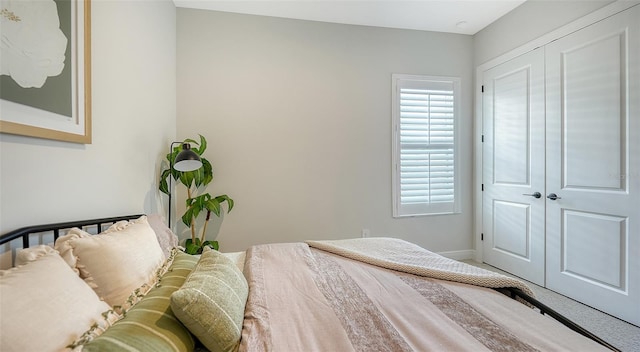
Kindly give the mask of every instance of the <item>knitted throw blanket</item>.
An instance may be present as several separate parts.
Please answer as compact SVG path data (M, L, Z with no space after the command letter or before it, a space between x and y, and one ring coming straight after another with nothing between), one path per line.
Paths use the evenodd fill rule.
M490 288L501 288L514 287L519 289L534 298L534 293L525 283L520 280L454 260L429 251L419 246L400 239L392 238L374 237L376 238L360 238L341 240L313 241L305 241L309 246L352 259L380 267L416 275L480 286Z

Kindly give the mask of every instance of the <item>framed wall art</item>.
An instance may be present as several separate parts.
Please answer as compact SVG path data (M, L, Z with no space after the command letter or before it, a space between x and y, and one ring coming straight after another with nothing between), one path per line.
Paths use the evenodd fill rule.
M1 41L0 52L0 132L42 138L87 144L91 144L91 45L90 38L91 4L90 0L0 0Z

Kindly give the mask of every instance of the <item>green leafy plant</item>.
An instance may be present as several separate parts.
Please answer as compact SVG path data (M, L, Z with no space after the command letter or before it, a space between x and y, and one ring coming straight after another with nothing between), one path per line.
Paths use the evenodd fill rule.
M207 148L207 140L200 134L200 141L198 142L192 139L185 139L183 143L190 143L192 146L191 150L197 153L200 157L203 164L201 168L193 171L183 172L169 168L161 170L159 190L168 195L171 193L167 181L168 177L172 177L176 182L184 185L187 189L186 211L182 216L182 222L191 230L191 238L186 240L185 245L185 251L190 254L201 254L205 246L218 250L219 246L218 242L206 240L206 230L212 213L219 217L224 210L221 205L226 201L228 208L227 212L231 212L235 201L226 195L212 196L208 193L202 193L208 184L213 181L213 171L211 163L202 156ZM176 157L181 150L181 146L176 146L166 157L169 165L173 165ZM206 216L200 236L196 236L196 221L199 216L206 213Z

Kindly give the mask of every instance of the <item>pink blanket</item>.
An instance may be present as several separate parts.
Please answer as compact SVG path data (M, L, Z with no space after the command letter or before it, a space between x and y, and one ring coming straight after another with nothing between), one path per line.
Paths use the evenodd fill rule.
M257 245L248 251L245 267L250 289L245 316L240 351L496 351L535 351L566 350L597 351L605 349L599 345L571 331L559 323L491 289L457 282L434 279L380 267L313 248L304 243Z

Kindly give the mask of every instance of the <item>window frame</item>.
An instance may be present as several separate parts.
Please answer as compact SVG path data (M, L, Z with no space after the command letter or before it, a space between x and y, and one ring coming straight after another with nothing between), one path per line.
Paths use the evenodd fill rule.
M393 218L457 214L461 213L459 153L459 132L461 97L461 77L399 74L392 74L392 180ZM454 202L433 203L401 204L401 184L400 165L402 148L400 142L400 89L405 88L409 85L420 85L424 83L425 87L430 83L440 84L444 82L453 85L453 192Z

